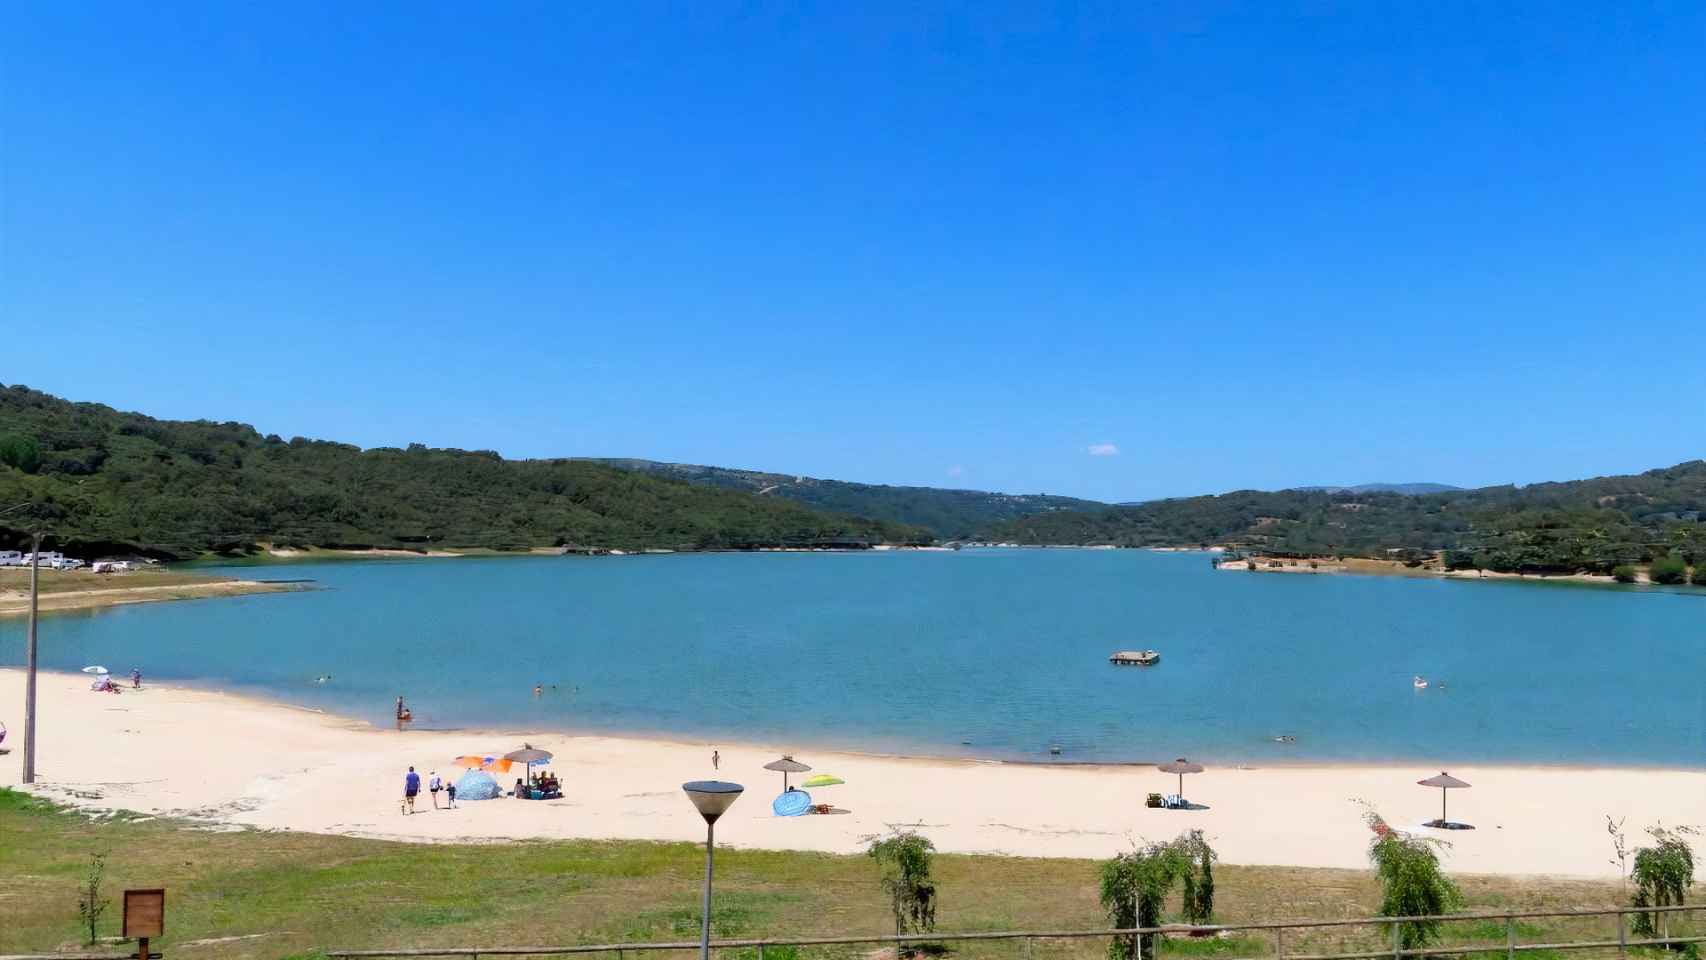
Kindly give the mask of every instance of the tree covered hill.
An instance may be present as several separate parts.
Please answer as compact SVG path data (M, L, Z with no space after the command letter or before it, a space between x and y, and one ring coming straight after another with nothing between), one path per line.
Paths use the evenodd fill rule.
M1706 461L1697 460L1636 475L1409 495L1393 492L1336 490L1240 491L1223 495L1175 499L1096 511L1056 512L1015 521L995 527L992 536L1027 543L1086 544L1098 543L1137 546L1225 544L1274 553L1386 556L1395 551L1448 551L1448 563L1497 570L1544 572L1609 571L1619 564L1654 560L1675 553L1690 559L1706 556Z
M715 549L844 541L928 542L929 532L908 525L823 513L786 500L657 477L582 460L506 461L493 452L425 448L361 448L334 442L264 436L243 423L164 421L91 403L74 403L20 386L0 386L0 510L24 501L38 501L57 543L85 551L132 547L172 557L242 550L257 542L304 546L482 547L504 549L557 545L627 548ZM0 545L16 545L26 524L22 511L0 518Z
M864 484L766 472L636 459L608 459L595 462L709 486L745 491L794 501L813 508L839 514L855 515L927 528L942 540L975 537L998 523L1059 510L1094 510L1105 506L1098 502L1044 494L1020 495L937 488Z

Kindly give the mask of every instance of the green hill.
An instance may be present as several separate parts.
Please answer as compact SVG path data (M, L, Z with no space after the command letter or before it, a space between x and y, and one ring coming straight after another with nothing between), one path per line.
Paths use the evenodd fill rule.
M930 532L903 524L832 515L780 499L651 476L583 460L506 460L492 452L425 448L361 448L334 442L264 436L244 423L164 421L91 403L74 403L23 387L0 385L0 510L24 501L42 502L58 544L84 552L131 547L170 557L248 550L256 542L323 547L476 547L506 549L559 545L623 548L711 549L841 542L928 542ZM23 525L20 512L0 519L0 546L16 545Z
M815 509L925 527L941 539L961 539L976 536L995 524L1059 510L1094 510L1105 506L1097 502L1043 494L1019 495L936 488L866 484L756 471L635 459L608 459L595 462L703 485L750 492L790 500Z
M1378 491L1325 490L1251 491L1160 501L1096 511L1056 512L997 525L991 536L1026 543L1162 546L1223 544L1267 552L1311 555L1336 554L1381 557L1413 551L1449 551L1448 563L1496 570L1542 572L1609 571L1618 564L1650 561L1676 552L1691 560L1706 555L1706 461L1697 460L1636 475L1412 495Z

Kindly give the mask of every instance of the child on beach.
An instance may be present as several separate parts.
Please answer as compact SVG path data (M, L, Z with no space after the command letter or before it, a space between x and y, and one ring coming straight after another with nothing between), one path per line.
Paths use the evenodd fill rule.
M446 809L455 809L455 802L457 789L454 780L446 784L447 800L447 805Z

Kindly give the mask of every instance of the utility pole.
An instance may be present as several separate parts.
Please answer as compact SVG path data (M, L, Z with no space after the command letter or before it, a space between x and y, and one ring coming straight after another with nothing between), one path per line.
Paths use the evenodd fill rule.
M22 780L24 784L33 784L35 780L37 664L37 635L39 580L39 558L42 535L39 530L33 533L31 558L30 597L27 637L23 773Z

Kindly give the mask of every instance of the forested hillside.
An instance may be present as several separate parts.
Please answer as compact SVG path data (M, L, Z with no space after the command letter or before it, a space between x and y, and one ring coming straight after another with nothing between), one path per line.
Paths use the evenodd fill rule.
M1391 551L1450 551L1448 563L1497 570L1545 572L1608 571L1619 564L1650 561L1677 553L1690 560L1706 555L1706 461L1697 460L1636 475L1412 495L1386 492L1318 491L1243 492L1153 502L1098 511L1057 512L1000 525L991 533L998 538L1027 543L1149 545L1225 544L1278 553L1386 556Z
M635 459L609 459L596 462L705 485L745 491L791 500L819 510L920 526L942 539L972 538L1001 522L1059 510L1096 510L1105 505L1092 501L1039 494L1024 495L950 489L866 484L747 470Z
M0 510L28 500L44 506L0 517L0 539L15 545L30 513L47 514L57 543L90 550L131 547L177 557L245 549L258 541L303 546L487 547L505 549L555 545L690 549L735 548L834 541L927 542L929 532L900 524L829 515L789 501L697 485L575 460L506 461L492 452L407 447L364 450L342 443L262 435L243 423L165 421L89 403L73 403L23 387L0 385Z

